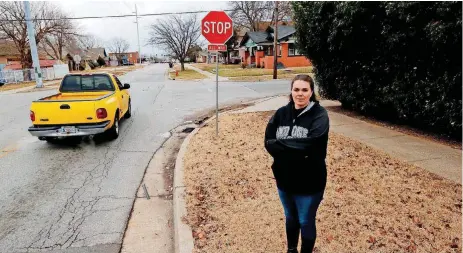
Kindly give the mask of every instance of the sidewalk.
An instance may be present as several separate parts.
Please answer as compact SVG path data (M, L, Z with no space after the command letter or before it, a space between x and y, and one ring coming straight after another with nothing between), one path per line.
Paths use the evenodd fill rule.
M330 130L361 142L372 147L383 151L392 156L400 159L408 163L413 164L452 181L461 184L462 176L462 157L461 150L454 149L450 147L417 137L407 135L403 133L372 124L337 113L329 111L330 123ZM271 99L236 112L236 113L266 111L275 110L287 103L288 99L284 96ZM341 105L337 102L324 100L320 104L325 107L336 106Z
M32 85L32 86L15 89L4 91L0 91L0 95L8 95L20 92L22 92L34 89L36 86L37 85ZM58 84L61 82L61 79L57 80L47 81L45 81L43 83L45 89L47 86L50 86Z
M185 67L196 71L208 77L209 78L205 80L215 81L216 79L216 75L206 71L204 71L195 67L190 64L185 64ZM218 79L218 81L227 81L228 79L229 78L219 76Z

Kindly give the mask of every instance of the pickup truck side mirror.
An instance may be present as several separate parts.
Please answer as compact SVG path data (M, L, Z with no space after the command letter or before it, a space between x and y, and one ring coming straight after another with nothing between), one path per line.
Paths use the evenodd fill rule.
M130 84L126 83L123 85L123 89L130 89Z

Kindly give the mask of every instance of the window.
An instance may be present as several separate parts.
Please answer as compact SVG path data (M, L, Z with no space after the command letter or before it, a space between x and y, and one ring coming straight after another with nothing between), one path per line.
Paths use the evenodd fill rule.
M266 56L272 56L273 54L272 47L268 46L266 49Z
M294 43L289 43L288 46L288 56L296 56L301 55L298 51Z
M281 43L278 48L278 56L281 56L282 52L282 48Z
M113 76L114 78L119 88L119 89L123 89L123 86L119 79L114 75Z
M132 54L130 54L129 56L131 59L132 55Z
M90 76L83 76L85 77L81 77L81 89L84 90L90 90L94 89L94 81L92 77Z
M108 75L99 74L95 75L72 75L66 76L63 80L60 90L62 92L68 92L91 91L114 91L114 88L110 79Z

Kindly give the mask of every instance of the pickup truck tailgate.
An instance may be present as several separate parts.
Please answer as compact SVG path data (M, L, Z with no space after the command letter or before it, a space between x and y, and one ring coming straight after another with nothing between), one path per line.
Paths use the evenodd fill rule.
M34 124L39 125L61 125L65 124L67 125L87 123L94 123L101 122L101 119L97 119L96 114L96 110L99 108L95 108L97 100L109 94L107 93L100 93L96 94L79 96L65 96L61 94L45 98L42 100L36 101L32 103L31 109L35 114L35 120Z

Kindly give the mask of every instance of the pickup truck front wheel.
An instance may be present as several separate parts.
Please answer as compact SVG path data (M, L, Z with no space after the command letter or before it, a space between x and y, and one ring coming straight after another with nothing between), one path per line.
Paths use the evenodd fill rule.
M123 116L127 119L131 117L131 102L129 99L128 109L125 115Z
M111 139L117 139L119 135L119 120L117 114L116 115L114 119L114 122L111 128L107 130L107 136Z

